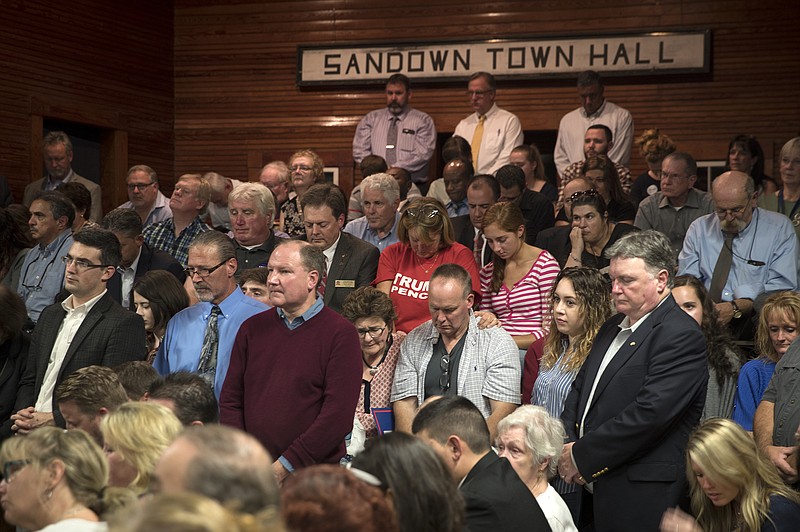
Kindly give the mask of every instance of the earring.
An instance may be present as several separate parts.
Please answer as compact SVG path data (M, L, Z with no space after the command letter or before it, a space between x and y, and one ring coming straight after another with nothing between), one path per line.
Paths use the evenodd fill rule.
M53 491L52 489L49 489L45 491L45 498L48 500L52 499Z

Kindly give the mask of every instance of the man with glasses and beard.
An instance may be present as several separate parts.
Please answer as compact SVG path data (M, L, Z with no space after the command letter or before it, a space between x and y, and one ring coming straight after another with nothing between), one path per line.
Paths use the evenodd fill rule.
M191 280L200 302L176 314L169 322L166 333L154 362L155 369L163 376L179 371L187 371L200 374L214 389L215 395L218 399L229 366L231 349L240 326L246 319L270 308L261 302L246 296L238 286L234 276L237 266L234 244L227 236L215 231L209 231L198 235L189 247L188 256L188 266L184 271Z
M731 171L718 176L712 185L712 196L716 207L714 213L699 218L690 225L679 258L679 274L693 275L703 282L716 306L721 324L729 326L744 339L752 338L752 325L748 318L752 313L754 300L761 294L777 291L798 289L798 266L800 262L800 251L792 223L786 216L761 209L756 207L757 195L752 177L742 172Z
M437 268L431 277L428 293L428 303L431 319L412 330L402 344L391 395L396 430L410 433L415 411L428 397L458 395L467 398L478 408L486 419L492 442L495 438L497 422L510 413L520 404L521 373L518 348L510 335L500 327L480 329L472 310L474 299L470 275L461 265L445 264Z

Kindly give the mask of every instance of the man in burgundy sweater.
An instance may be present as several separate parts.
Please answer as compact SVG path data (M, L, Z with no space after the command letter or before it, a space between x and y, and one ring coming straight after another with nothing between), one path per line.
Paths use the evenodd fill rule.
M245 321L238 332L231 355L231 361L220 397L220 423L242 429L257 438L277 460L272 465L279 485L293 470L319 463L337 463L345 453L344 437L351 431L361 383L360 343L354 326L334 311L324 306L317 290L325 263L322 251L306 242L287 240L277 245L270 258L268 284L271 309Z

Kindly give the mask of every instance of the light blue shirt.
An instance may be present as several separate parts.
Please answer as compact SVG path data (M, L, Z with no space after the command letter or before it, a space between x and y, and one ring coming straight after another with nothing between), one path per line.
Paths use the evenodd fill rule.
M469 212L468 203L465 197L461 202L455 203L451 200L446 205L446 209L450 218L454 217L468 214Z
M348 233L377 247L381 252L388 246L398 242L397 231L398 224L400 217L400 213L396 211L394 225L388 233L383 238L379 237L378 232L369 226L366 216L363 216L348 223L343 232Z
M143 224L143 227L172 218L172 212L169 206L169 199L159 190L157 193L153 206ZM136 207L129 201L119 206L120 208L133 209Z
M54 303L56 297L64 286L65 266L60 258L67 255L73 243L71 229L67 229L58 235L54 241L45 246L37 245L28 251L22 264L17 292L24 299L29 318L34 322L37 322L42 311L48 306Z
M205 329L212 309L212 302L201 302L179 312L169 321L165 335L154 362L154 367L161 376L180 371L197 372L199 364ZM235 338L242 323L252 316L271 308L263 303L247 296L237 287L228 297L219 304L221 312L218 318L219 339L214 387L214 392L218 400L229 366L231 353Z
M739 298L755 299L761 293L774 291L798 289L798 266L800 262L800 251L792 223L786 216L756 208L749 225L734 238L732 246L733 256L731 270L723 290L721 300L728 301ZM724 242L724 238L717 215L713 213L696 219L689 227L679 258L679 274L688 274L697 277L709 288L715 266ZM748 264L749 260L760 262L765 265Z
M319 313L324 307L323 299L321 297L317 297L315 301L309 309L301 315L292 320L290 323L283 309L279 307L277 309L277 313L282 319L284 323L290 330L294 330Z

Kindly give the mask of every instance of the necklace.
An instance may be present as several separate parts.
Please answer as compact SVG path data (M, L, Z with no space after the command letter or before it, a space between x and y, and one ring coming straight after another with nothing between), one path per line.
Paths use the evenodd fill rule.
M439 256L439 252L437 251L433 258L433 261L427 269L418 255L414 254L417 259L418 263L427 276L430 272L436 265ZM430 260L429 258L425 260Z
M392 344L392 337L390 332L388 339L386 347L380 359L374 366L369 363L364 355L362 350L362 359L365 365L369 368L369 372L370 376L374 376L378 371L379 366L383 363L386 358L388 351Z

